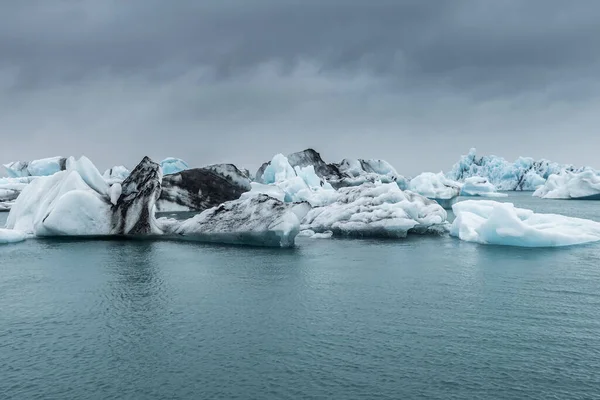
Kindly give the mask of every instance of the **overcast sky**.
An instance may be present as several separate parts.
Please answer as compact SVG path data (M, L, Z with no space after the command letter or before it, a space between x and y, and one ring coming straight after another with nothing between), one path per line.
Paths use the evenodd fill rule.
M174 155L195 166L226 161L254 169L278 152L287 153L313 146L328 161L338 161L345 157L388 159L402 174L446 170L471 147L511 159L523 155L600 168L600 0L527 0L153 0L0 0L0 161L26 160L56 155L87 155L102 169L120 163L132 168L144 154L157 160Z

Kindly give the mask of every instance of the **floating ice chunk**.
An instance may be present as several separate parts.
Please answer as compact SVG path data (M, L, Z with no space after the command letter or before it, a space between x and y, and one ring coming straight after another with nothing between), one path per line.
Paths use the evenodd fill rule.
M0 244L4 244L15 243L23 241L26 239L26 235L22 232L10 229L0 229Z
M470 177L466 178L462 187L460 195L463 196L469 196L492 197L507 197L507 194L503 193L498 193L495 186L489 182L487 178L483 177Z
M302 229L321 233L332 231L334 235L348 236L405 237L410 232L424 232L434 225L445 224L447 216L446 211L438 204L424 197L409 191L403 191L394 183L383 184L377 183L339 189L336 201L326 206L313 208L302 221Z
M250 198L227 202L207 210L188 220L178 223L173 220L158 219L164 229L187 239L214 243L237 244L282 247L290 247L294 245L294 240L300 229L300 222L310 209L310 205L306 203L285 203L265 195L260 195Z
M595 170L586 170L579 173L564 172L560 175L552 174L545 183L545 184L533 193L533 196L548 199L573 199L596 200L600 200L600 176Z
M437 173L425 172L412 179L409 184L409 190L431 199L449 200L455 198L460 194L461 186L458 182L446 178L443 173Z
M188 164L184 161L178 158L169 157L160 162L163 173L163 175L167 175L176 173L180 172L189 168Z
M51 157L28 162L26 161L22 161L12 162L4 165L9 177L45 176L52 175L60 171L65 169L66 158L62 157Z
M600 241L600 223L594 221L553 214L537 214L530 210L517 208L511 203L503 203L487 200L476 201L469 200L455 204L453 208L456 218L451 227L450 234L465 241L489 244L529 247L550 247L563 246Z
M29 184L18 197L7 219L7 227L38 236L52 236L69 235L80 236L122 234L143 234L160 233L156 228L153 209L155 200L160 193L160 166L145 157L123 184L122 192L115 203L114 198L117 190L115 184L109 191L108 186L92 163L87 158L83 157L78 160L70 160L68 169L50 176L38 177Z

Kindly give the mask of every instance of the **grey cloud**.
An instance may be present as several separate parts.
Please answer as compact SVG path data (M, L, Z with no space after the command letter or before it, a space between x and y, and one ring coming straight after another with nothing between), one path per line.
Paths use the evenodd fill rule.
M402 173L446 169L471 146L511 158L526 155L594 165L593 147L600 144L596 134L600 60L596 44L600 38L600 2L584 0L568 3L561 0L491 1L235 0L69 0L48 2L43 0L0 1L0 121L0 160L25 159L54 154L87 154L104 168L149 154L156 158L177 155L195 164L230 161L254 167L277 152L290 152L312 145L333 162L345 156L388 158Z

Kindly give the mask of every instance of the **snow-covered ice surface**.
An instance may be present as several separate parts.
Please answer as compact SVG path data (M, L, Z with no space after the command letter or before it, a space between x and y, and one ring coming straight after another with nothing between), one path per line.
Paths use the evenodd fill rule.
M377 181L384 183L396 182L400 188L405 189L409 182L393 168L390 164L383 160L345 159L338 164L334 163L329 164L324 161L319 153L312 149L302 151L290 154L286 158L293 169L312 166L315 173L318 177L324 179L328 182L335 188L354 186L358 186L364 183L373 183ZM262 176L272 161L262 165L257 172L255 176L256 183L265 183ZM270 172L266 177L270 177Z
M483 177L474 176L465 179L461 189L460 195L466 197L472 197L476 196L481 197L505 197L509 196L505 193L499 193L496 188L487 178Z
M52 175L66 168L66 158L58 156L31 161L18 161L4 164L6 171L9 176L14 178L32 176L47 176Z
M454 165L451 171L446 174L448 178L458 181L463 181L467 178L475 176L486 177L498 190L505 191L520 190L529 191L533 191L545 183L546 179L552 174L558 174L565 171L575 171L575 168L571 165L560 164L543 159L537 161L532 158L526 157L520 157L514 162L509 162L503 158L492 155L489 156L477 157L476 153L476 149L473 148Z
M595 200L600 200L600 175L595 170L586 170L579 173L574 173L566 171L559 175L554 174L549 177L543 186L537 189L532 196L548 199L572 199Z
M380 183L372 184L368 183L357 187L342 188L338 190L336 201L326 206L312 208L302 222L302 230L309 230L319 234L329 231L338 236L385 237L403 238L410 232L426 232L432 227L445 224L447 216L446 211L437 203L410 191L402 191L396 183Z
M202 211L220 204L224 202L238 199L244 193L251 189L250 180L246 173L231 164L219 164L200 168L188 169L177 173L164 176L162 183L162 191L157 206L157 211L162 212Z
M517 208L511 203L502 203L489 200L468 200L454 204L453 209L456 216L449 233L465 241L487 244L527 247L554 247L572 245L600 241L600 223L594 221L554 214L547 214L537 213L527 209Z
M228 202L207 210L188 220L181 222L170 219L162 218L158 220L166 232L191 240L215 243L238 244L262 246L287 247L293 246L295 238L300 230L300 222L311 208L308 203L285 203L266 195L259 195L248 198Z
M163 175L167 175L177 173L188 169L189 165L185 161L178 158L168 157L161 161L160 165L162 169Z

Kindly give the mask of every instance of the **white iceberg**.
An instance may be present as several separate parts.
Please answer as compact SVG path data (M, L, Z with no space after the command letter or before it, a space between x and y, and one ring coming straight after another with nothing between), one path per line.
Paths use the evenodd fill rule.
M330 231L339 236L381 237L404 238L410 232L425 232L436 226L446 224L447 213L439 204L424 197L409 191L402 191L396 183L378 183L372 184L368 183L357 187L340 188L337 192L336 201L328 205L314 208L308 213L302 222L301 230L308 230L318 233L324 233Z
M546 179L552 174L557 174L567 171L576 171L572 165L566 165L553 162L543 159L537 161L532 158L526 157L520 157L514 162L508 162L503 158L492 155L480 157L476 157L476 149L472 148L467 156L462 156L459 162L454 165L451 171L446 174L448 178L461 182L470 177L477 176L487 178L498 190L505 191L533 191L545 183Z
M566 171L559 175L555 174L551 175L542 187L538 188L533 194L534 196L546 199L568 199L591 200L600 200L600 175L595 170L585 170L579 173L574 173Z
M300 222L310 209L310 205L306 203L285 203L266 195L260 195L249 198L227 202L207 210L196 216L185 221L176 221L172 219L160 218L159 222L165 231L183 239L213 243L237 244L263 246L290 247L294 245L295 238L300 230Z
M126 234L144 234L161 233L155 226L153 210L155 200L160 192L160 169L158 165L145 158L119 188L120 195L114 205L115 190L104 179L89 159L81 157L78 161L71 157L66 164L66 170L50 176L38 177L22 191L9 214L6 227L17 231L38 236L96 236Z
M464 183L462 186L460 194L461 196L470 197L474 196L485 197L505 197L509 196L505 193L499 193L496 188L487 178L483 177L473 176L465 179Z
M160 162L163 173L163 175L167 175L177 173L188 169L189 165L184 161L178 158L169 157Z
M528 247L552 247L572 245L600 241L600 223L594 221L553 214L539 214L527 209L516 208L512 203L502 203L489 200L470 200L456 203L452 208L456 216L450 230L450 234L465 241L488 244Z
M36 160L28 162L29 161L19 161L3 164L9 176L15 178L33 176L47 176L52 175L60 171L65 170L66 166L66 158L58 156L57 157L53 157Z
M15 243L23 241L26 239L26 235L22 232L10 229L1 229L0 227L0 244L4 244Z

